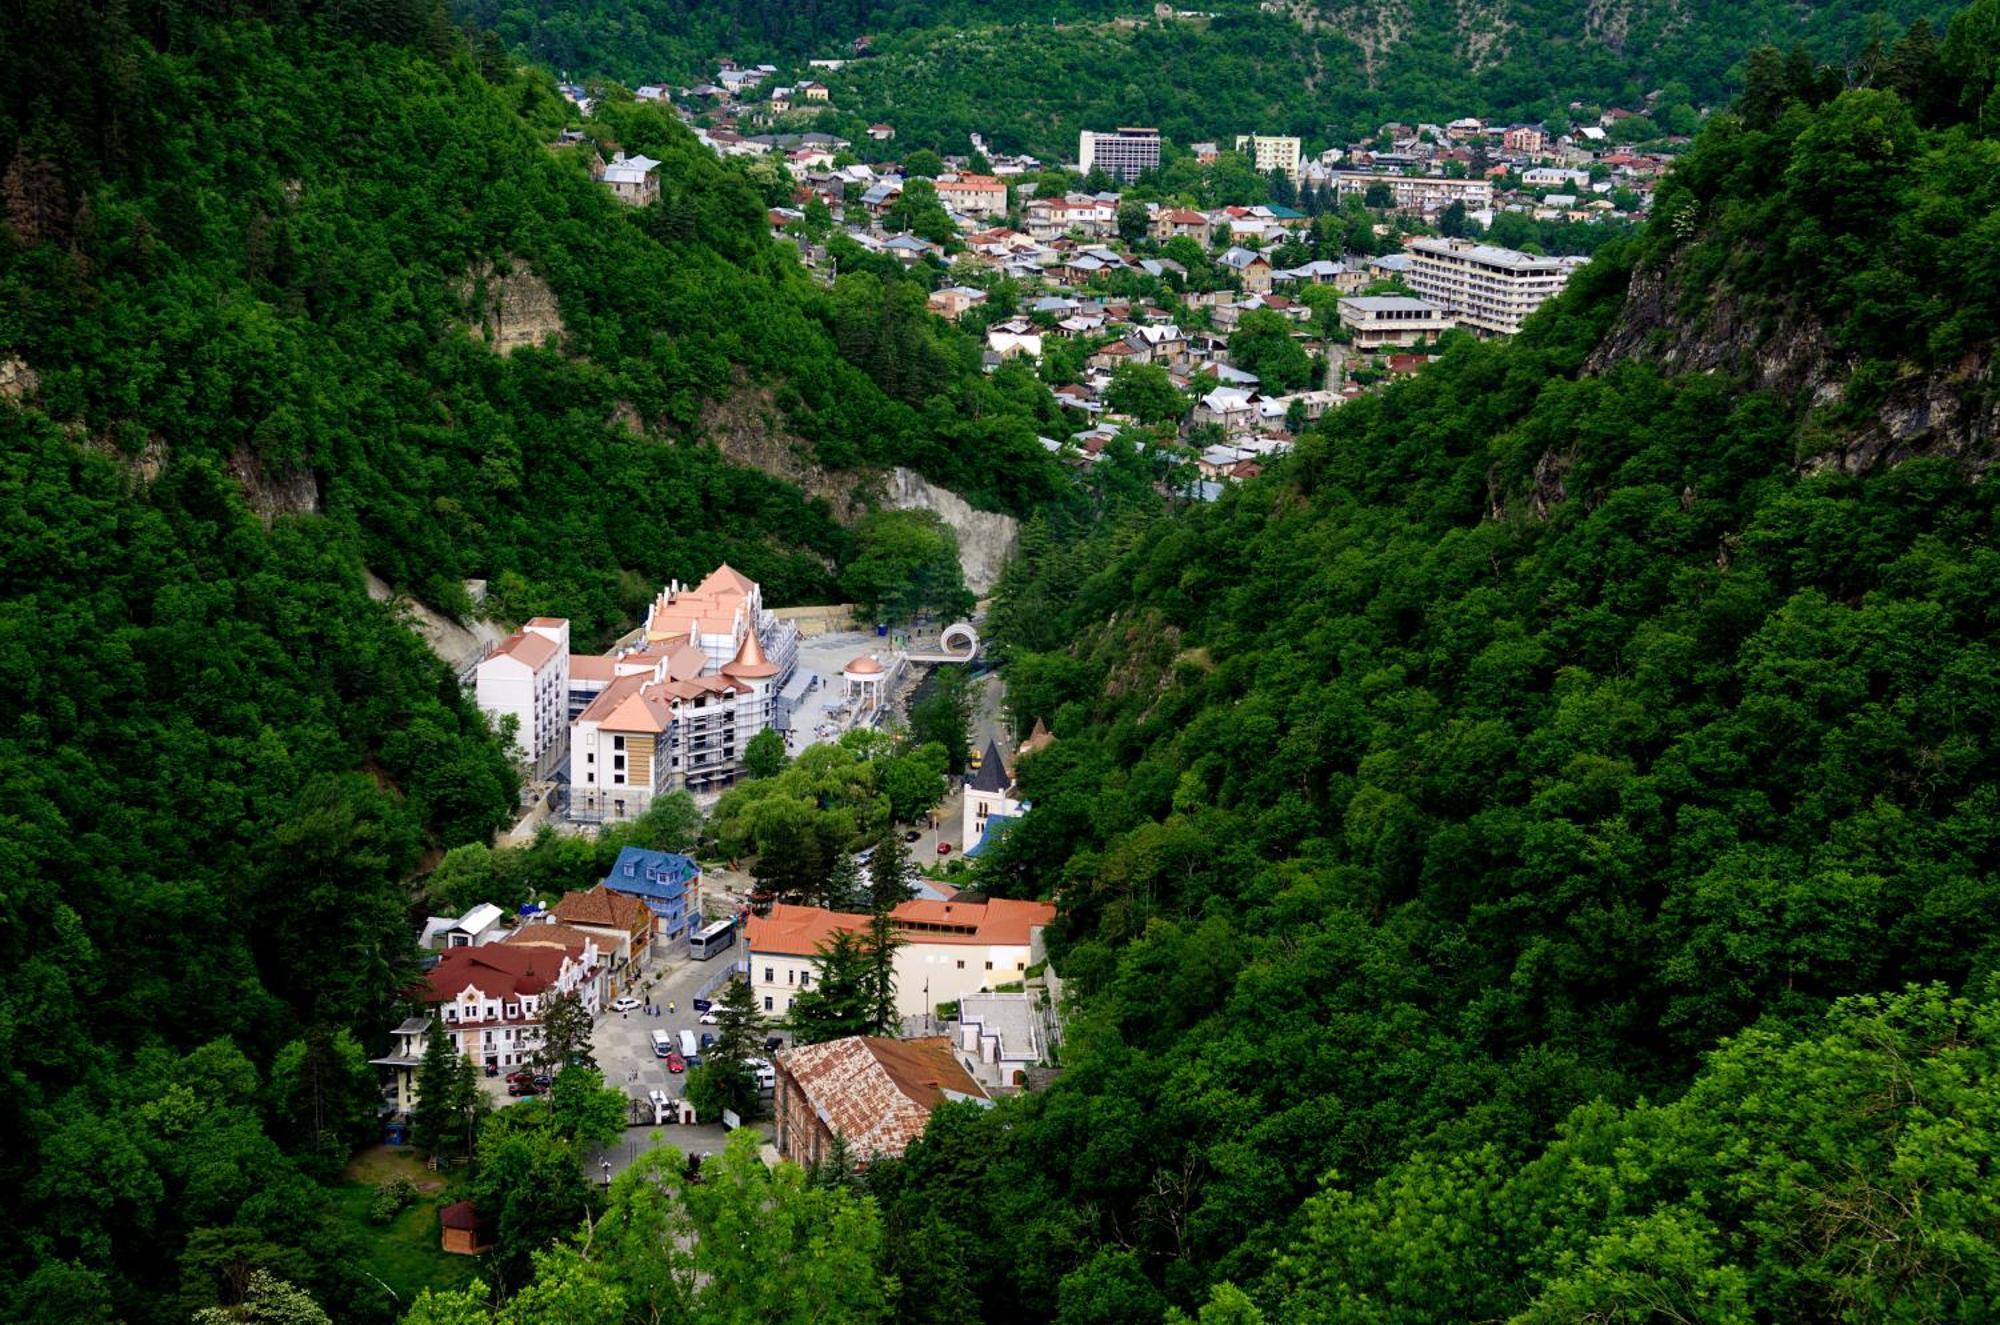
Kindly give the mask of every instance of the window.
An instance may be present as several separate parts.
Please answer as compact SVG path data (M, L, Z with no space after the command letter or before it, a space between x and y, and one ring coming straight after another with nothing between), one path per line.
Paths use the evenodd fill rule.
M613 738L613 749L617 751L623 751L625 748L625 737L621 735L615 735Z
M801 972L799 983L801 988L809 987L812 973L809 971Z
M794 972L788 969L787 976L787 980L788 986L794 982Z
M956 968L961 970L965 968L965 963L963 959L959 959L956 963Z
M594 766L595 760L595 752L588 752L586 755L586 767Z
M767 983L774 982L774 973L773 968L766 966L764 973L764 979Z
M993 970L993 964L990 960L985 962L985 969L989 971Z
M773 998L767 995L763 1000L764 1010L768 1012L773 1010Z

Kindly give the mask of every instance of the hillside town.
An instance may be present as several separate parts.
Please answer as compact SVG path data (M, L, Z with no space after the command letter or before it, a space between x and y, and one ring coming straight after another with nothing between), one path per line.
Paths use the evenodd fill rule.
M1134 444L1173 450L1186 498L1213 499L1227 482L1256 475L1325 412L1423 369L1448 333L1508 337L1584 263L1593 244L1643 217L1680 140L1635 150L1620 133L1640 112L1612 107L1588 123L1490 123L1470 115L1439 123L1385 123L1369 138L1307 154L1301 137L1248 132L1225 142L1167 143L1157 129L1130 125L1080 131L1074 161L1050 162L992 151L976 133L963 156L899 150L894 125L877 123L857 142L812 128L832 106L822 82L781 83L777 67L723 64L713 81L682 88L645 84L634 95L673 111L717 155L783 173L787 197L769 210L770 226L824 282L859 262L890 261L930 279L929 309L982 339L987 373L1019 360L1035 373L1075 426L1040 443L1078 469L1097 463L1109 441L1142 424ZM1231 164L1258 196L1206 205L1162 187L1177 160L1182 180ZM657 195L657 162L615 154L594 172L613 195L640 204ZM1576 251L1550 252L1540 240L1554 234ZM591 96L571 85L565 91L585 111Z

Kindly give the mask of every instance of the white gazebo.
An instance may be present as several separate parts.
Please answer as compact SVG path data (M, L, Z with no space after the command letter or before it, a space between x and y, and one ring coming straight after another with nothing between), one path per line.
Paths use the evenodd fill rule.
M872 654L864 654L852 660L842 669L843 699L856 715L880 709L886 698L887 672L882 663Z

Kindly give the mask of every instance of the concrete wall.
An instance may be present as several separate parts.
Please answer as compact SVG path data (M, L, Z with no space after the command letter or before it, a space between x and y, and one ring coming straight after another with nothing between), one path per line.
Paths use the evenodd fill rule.
M800 606L773 610L768 614L778 619L790 621L796 624L802 637L809 638L829 633L862 629L855 617L854 604L828 604Z

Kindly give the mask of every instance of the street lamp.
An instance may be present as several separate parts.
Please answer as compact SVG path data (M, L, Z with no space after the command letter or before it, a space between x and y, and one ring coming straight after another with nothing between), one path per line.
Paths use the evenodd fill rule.
M600 1160L603 1176L603 1183L607 1190L611 1184L611 1173L612 1167L608 1159Z

